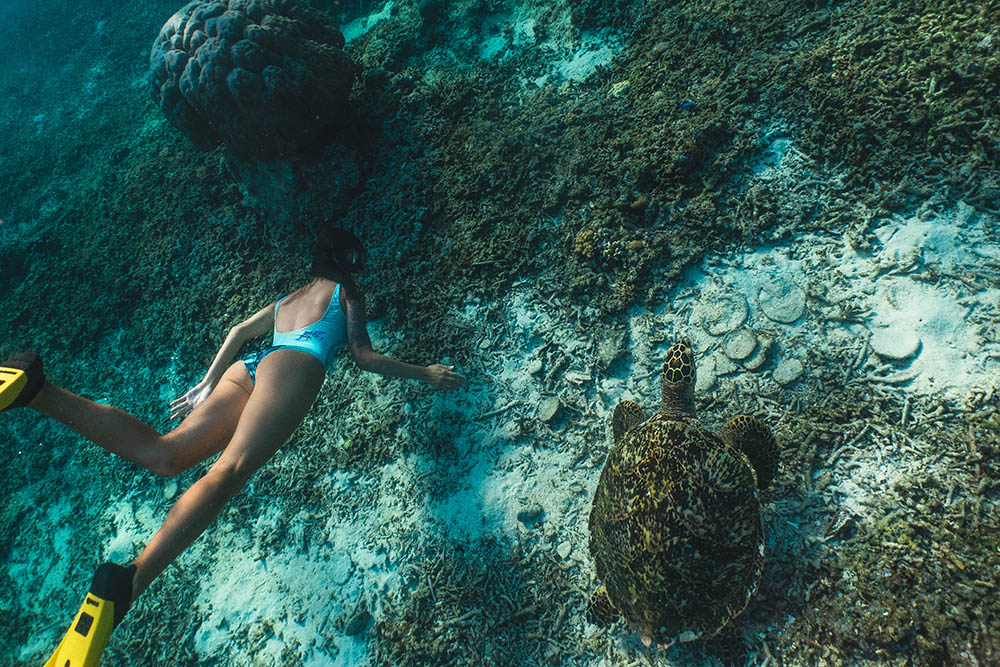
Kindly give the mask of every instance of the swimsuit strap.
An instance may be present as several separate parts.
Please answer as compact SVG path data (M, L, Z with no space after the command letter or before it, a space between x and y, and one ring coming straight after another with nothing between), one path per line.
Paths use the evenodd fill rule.
M278 300L275 305L274 311L275 319L277 314L278 306L291 295L289 294L288 294Z

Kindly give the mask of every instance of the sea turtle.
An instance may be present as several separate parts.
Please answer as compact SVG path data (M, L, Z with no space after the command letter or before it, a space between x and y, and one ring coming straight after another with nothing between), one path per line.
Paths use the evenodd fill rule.
M677 642L711 637L738 615L755 595L763 567L764 543L757 490L768 487L776 467L776 441L767 426L753 416L736 416L716 435L694 418L695 369L692 349L685 340L671 345L662 369L662 398L659 412L647 419L635 401L618 403L613 414L613 442L598 483L589 519L589 547L601 585L588 603L587 620L605 627L622 616L648 646L654 641L663 648Z

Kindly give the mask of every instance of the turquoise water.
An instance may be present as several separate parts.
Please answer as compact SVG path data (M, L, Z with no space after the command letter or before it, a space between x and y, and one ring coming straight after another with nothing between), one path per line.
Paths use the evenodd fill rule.
M201 379L231 327L307 281L310 239L328 223L355 230L369 250L369 268L360 278L374 350L415 365L448 364L467 379L458 392L365 372L342 352L299 429L135 603L104 652L105 665L991 664L997 662L1000 468L996 386L1000 362L998 65L995 3L745 2L317 1L297 16L309 39L263 36L272 55L242 48L219 60L215 87L170 89L148 71L183 67L158 58L157 35L184 3L7 2L0 3L0 321L7 322L0 359L24 349L42 352L50 380L98 402L118 406L163 432L172 428L168 404ZM598 585L588 517L611 444L613 408L630 399L650 414L660 403L660 366L672 341L684 337L695 351L697 417L716 432L736 413L757 415L778 438L778 474L760 497L765 557L758 593L716 638L648 649L635 623L599 628L584 619L588 599ZM0 579L0 664L43 664L66 632L99 562L130 563L156 532L177 498L208 471L212 458L175 477L156 476L28 409L0 415ZM213 29L247 35L264 14ZM677 576L697 589L697 573L681 567Z

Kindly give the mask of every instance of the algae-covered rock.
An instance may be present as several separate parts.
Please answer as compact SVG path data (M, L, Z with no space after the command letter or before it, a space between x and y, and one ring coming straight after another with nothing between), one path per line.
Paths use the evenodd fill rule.
M773 378L778 384L783 385L791 384L801 376L804 370L803 364L796 358L782 360L775 369L773 373Z
M793 282L786 279L778 278L762 286L758 294L758 300L761 308L766 317L772 321L786 324L793 323L801 317L805 308L805 292Z
M742 361L746 359L753 353L757 346L757 339L752 332L746 329L739 329L732 332L725 337L723 341L723 353L730 359L734 361Z

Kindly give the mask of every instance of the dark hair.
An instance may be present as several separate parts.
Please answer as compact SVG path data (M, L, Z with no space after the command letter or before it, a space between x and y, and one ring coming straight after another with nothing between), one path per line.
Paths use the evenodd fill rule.
M354 233L342 228L325 228L318 232L313 243L311 272L314 277L326 278L340 282L363 269L365 265L367 254L361 241Z

